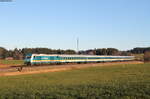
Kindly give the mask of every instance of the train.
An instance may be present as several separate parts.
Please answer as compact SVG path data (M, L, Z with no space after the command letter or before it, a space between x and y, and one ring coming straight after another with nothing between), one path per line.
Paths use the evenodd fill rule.
M95 55L71 55L55 54L27 54L24 61L24 64L29 65L33 65L48 64L53 64L68 63L87 63L94 62L92 63L97 62L97 63L100 62L111 62L126 61L130 61L134 60L134 56L111 56Z

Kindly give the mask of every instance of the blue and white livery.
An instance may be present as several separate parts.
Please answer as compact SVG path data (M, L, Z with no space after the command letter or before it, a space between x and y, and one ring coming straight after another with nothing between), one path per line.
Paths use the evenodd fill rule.
M27 56L26 54L25 62L23 62L27 65L43 64L59 63L81 63L96 62L107 62L122 61L129 61L134 60L134 56L106 56L90 55L67 55L51 54L28 54Z

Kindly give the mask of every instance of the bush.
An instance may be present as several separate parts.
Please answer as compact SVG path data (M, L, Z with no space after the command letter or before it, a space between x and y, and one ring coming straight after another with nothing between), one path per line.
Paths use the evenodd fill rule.
M150 62L150 51L146 52L144 54L144 61L146 62Z

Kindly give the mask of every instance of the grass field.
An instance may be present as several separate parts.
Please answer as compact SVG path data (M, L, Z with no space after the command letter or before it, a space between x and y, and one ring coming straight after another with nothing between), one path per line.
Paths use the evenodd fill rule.
M120 65L116 66L98 67L92 67L84 69L78 70L72 70L60 72L55 72L38 74L14 76L0 77L0 99L32 99L64 99L150 99L150 64L141 64L135 65L131 64L133 65Z
M135 56L135 60L139 61L143 61L144 59L144 54L132 54Z
M0 64L9 65L23 65L24 63L24 61L22 60L0 60Z

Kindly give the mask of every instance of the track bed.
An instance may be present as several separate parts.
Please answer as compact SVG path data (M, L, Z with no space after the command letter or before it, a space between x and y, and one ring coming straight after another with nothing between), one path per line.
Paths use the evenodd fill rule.
M22 65L18 66L12 66L4 68L0 68L0 76L10 76L15 75L30 74L39 73L50 72L54 72L67 70L78 69L89 67L104 66L110 66L124 64L141 64L144 62L136 61L131 61L129 62L120 62L104 63L96 63L80 64L72 64L58 65L54 65L38 66L22 66L24 65L20 66Z

